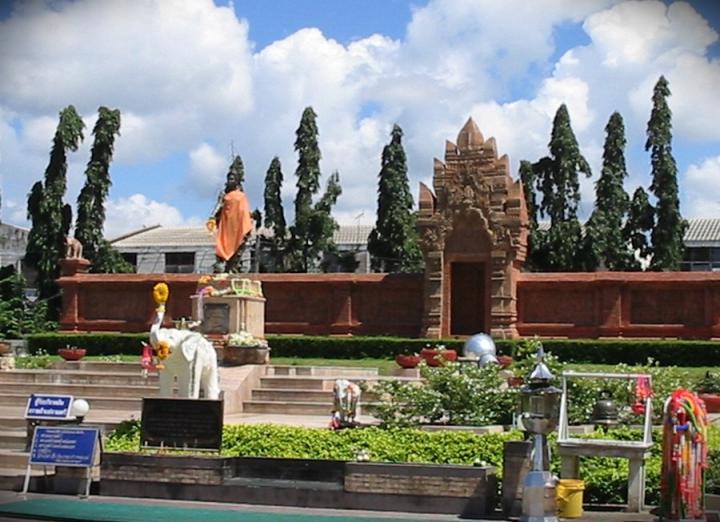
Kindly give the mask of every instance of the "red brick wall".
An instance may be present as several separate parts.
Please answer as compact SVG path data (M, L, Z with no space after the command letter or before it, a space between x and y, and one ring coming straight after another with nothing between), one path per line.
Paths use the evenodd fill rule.
M518 332L523 336L591 338L604 337L662 337L703 338L720 337L720 273L606 273L520 274L518 282ZM335 334L417 336L420 331L423 293L421 275L386 274L251 274L250 278L262 280L266 298L266 333ZM65 330L138 332L147 330L154 314L151 290L155 282L166 281L171 291L168 307L168 318L190 317L190 296L195 292L198 274L80 274L59 279L63 290L63 312L60 327Z
M679 272L656 273L618 272L594 273L557 273L551 274L521 273L518 283L518 331L522 336L537 335L552 337L664 337L703 338L720 337L720 274Z
M399 274L250 274L248 278L262 280L266 303L266 333L336 334L418 336L422 311L422 276ZM63 309L61 324L62 330L142 332L147 330L154 315L154 306L150 292L155 283L165 281L170 286L170 298L167 305L167 319L192 316L190 296L196 291L199 274L80 274L58 280L63 290Z

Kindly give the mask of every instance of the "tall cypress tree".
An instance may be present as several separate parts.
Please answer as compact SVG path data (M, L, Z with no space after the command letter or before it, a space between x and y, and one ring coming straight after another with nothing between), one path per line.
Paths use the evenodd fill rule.
M642 258L648 258L652 255L652 250L648 241L648 233L653 229L654 221L654 211L649 202L648 195L642 187L638 187L634 193L629 208L628 217L623 232L624 237L639 254ZM633 257L632 261L628 269L637 270L641 268L639 262Z
M298 164L295 174L297 178L297 190L295 202L295 220L291 229L291 239L289 247L289 260L290 270L294 272L307 272L314 260L310 258L312 247L310 233L310 226L313 212L312 199L319 189L320 170L319 163L321 155L318 143L318 130L316 122L316 115L312 107L307 107L303 112L299 127L296 131L296 139L294 147L298 154Z
M672 152L672 114L667 102L667 97L671 95L667 80L662 75L655 85L652 99L653 107L647 129L647 138L645 149L651 151L652 179L650 190L656 196L655 223L651 236L652 246L652 258L650 268L654 270L678 270L684 251L683 239L687 224L680 214L677 177L677 168Z
M609 270L627 270L633 267L634 259L629 243L623 233L624 218L629 209L629 198L623 186L627 173L624 151L626 143L623 119L619 112L613 112L605 128L606 134L601 175L596 184L596 194L595 207L586 227L585 242L585 269L592 271L596 270L601 266Z
M240 155L236 155L233 160L229 168L229 173L233 173L237 182L238 189L242 191L245 177L244 166L243 162Z
M381 168L378 178L378 200L376 224L369 237L368 250L372 257L372 270L387 272L418 272L422 270L422 255L419 249L413 209L413 200L409 186L406 157L402 142L403 131L398 125L394 125L391 134L391 141L383 149L381 160Z
M77 199L77 215L75 231L75 236L83 245L84 256L93 264L93 271L103 268L109 268L113 271L117 271L113 267L97 266L106 264L108 254L114 259L123 259L118 255L112 256L110 245L104 245L103 232L105 217L105 201L108 195L111 184L109 169L113 154L115 137L119 134L121 120L119 110L112 110L101 106L98 110L98 118L94 127L93 132L95 138L91 152L91 156L86 169L86 181ZM101 251L106 258L98 264L96 258ZM119 267L120 271L127 271L129 264L121 263Z
M44 184L39 181L34 184L28 197L28 218L32 223L26 250L26 261L37 270L37 282L40 299L52 299L49 305L50 318L56 318L59 311L58 287L55 282L60 273L59 263L65 253L65 241L72 219L71 207L62 201L66 190L67 160L67 151L76 151L83 138L84 122L71 104L60 112L59 123L55 133L49 163L45 172Z
M538 222L538 203L536 193L537 181L536 170L539 170L539 166L525 160L521 160L519 168L519 174L523 187L528 215L529 228L528 241L528 251L526 263L527 268L532 271L540 271L544 268L547 258L547 254L545 246L547 241L546 236L548 231L540 229Z
M273 236L270 242L271 255L273 259L275 270L282 270L283 266L283 251L286 239L286 234L287 228L281 196L281 189L283 181L283 176L280 159L276 155L272 160L266 174L265 180L264 199L265 226L273 230Z
M576 138L572 130L569 114L566 107L563 103L558 109L555 116L549 145L550 155L541 159L532 165L534 188L540 191L542 198L537 206L540 216L550 217L550 228L545 233L536 228L533 240L534 246L533 263L536 269L544 271L574 271L581 268L581 228L577 216L577 210L580 199L578 172L584 173L588 177L592 174L589 165L580 152Z
M315 262L322 254L331 254L336 252L336 246L333 239L334 232L338 229L338 225L331 213L332 209L342 192L339 178L339 174L336 170L328 179L326 189L320 200L314 205L309 222L309 247L307 252L308 268L314 268Z

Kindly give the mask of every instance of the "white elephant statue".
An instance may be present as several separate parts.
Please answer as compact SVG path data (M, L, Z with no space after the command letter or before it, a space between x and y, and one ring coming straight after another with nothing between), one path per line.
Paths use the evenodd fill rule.
M201 389L205 399L218 399L220 393L216 351L210 342L200 333L184 329L166 328L160 328L164 317L165 310L164 301L157 303L156 316L150 330L150 341L160 360L159 369L160 397L172 397L174 381L177 376L178 396L183 398L199 399Z

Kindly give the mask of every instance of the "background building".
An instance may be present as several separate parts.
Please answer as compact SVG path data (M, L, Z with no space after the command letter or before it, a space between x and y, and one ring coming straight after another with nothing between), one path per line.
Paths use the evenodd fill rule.
M22 268L22 260L25 254L29 234L29 230L25 228L5 223L0 223L0 267L9 265L13 265L20 272Z
M684 243L686 248L683 262L681 266L683 271L720 271L720 218L700 218L687 220L689 225L684 238Z
M112 240L111 243L135 269L137 273L212 273L215 260L215 238L204 226L175 228L163 227L158 225L135 231ZM357 264L356 272L367 273L371 267L366 243L373 226L354 225L356 226L340 226L333 236L339 254L327 259L328 271L341 271L340 258L344 255L352 254ZM257 236L254 231L243 252L241 264L242 271L250 271L254 264L254 258ZM262 227L259 234L269 236L273 231Z

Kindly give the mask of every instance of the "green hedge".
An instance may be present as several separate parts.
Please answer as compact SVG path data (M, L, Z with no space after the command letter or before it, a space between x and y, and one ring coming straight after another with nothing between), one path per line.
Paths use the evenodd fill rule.
M662 365L693 366L707 366L720 365L720 343L711 341L645 340L563 340L543 339L543 346L564 362L595 364L644 364L650 357ZM394 358L397 354L418 352L428 344L444 344L447 348L462 349L463 341L455 339L436 341L426 339L387 337L347 337L291 336L269 335L268 340L275 357L318 357L348 359L375 358ZM28 336L29 349L34 353L41 349L54 354L57 349L69 345L83 346L93 355L140 354L140 341L147 341L148 334L115 334L105 333L65 334L49 333ZM499 340L497 344L500 353L511 354L519 341Z
M58 349L68 346L75 346L87 349L87 355L117 355L121 354L132 355L141 355L141 342L149 342L149 333L131 334L109 333L71 333L67 334L57 333L27 335L28 349L32 355L42 351L55 355Z
M482 435L453 431L427 432L409 428L387 429L372 427L362 429L334 431L323 429L269 425L224 425L222 455L229 456L294 458L310 458L336 460L354 460L358 450L366 449L372 462L405 462L451 464L471 464L482 462L498 467L498 478L502 479L502 455L505 441L523 439L520 431ZM628 460L616 458L595 457L582 459L581 473L586 485L584 501L593 504L611 504L626 503L627 496ZM654 444L647 465L647 503L653 505L659 503L662 444L662 436L659 430L653 432ZM139 447L139 421L128 421L110 435L104 449L108 451L137 451ZM714 476L711 472L720 468L720 430L712 425L709 430L710 440L709 480L708 490L712 490ZM597 432L589 437L621 440L640 440L642 433L638 429L620 428L606 433ZM559 464L554 435L550 437L553 459L553 470L558 472Z

